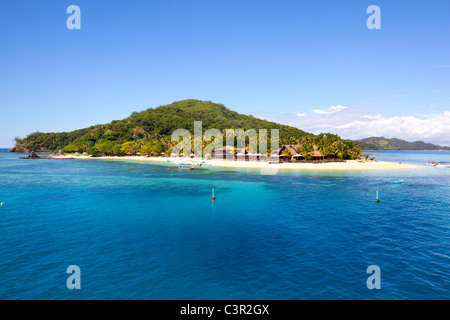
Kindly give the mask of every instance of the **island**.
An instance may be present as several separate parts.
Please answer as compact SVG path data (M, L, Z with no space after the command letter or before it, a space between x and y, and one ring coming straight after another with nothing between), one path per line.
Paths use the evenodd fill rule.
M328 170L380 170L419 167L410 165L377 161L373 155L364 155L358 143L344 139L335 134L330 133L312 134L291 126L279 124L247 115L240 114L227 108L221 104L205 101L190 99L133 113L125 119L70 132L50 133L35 132L22 139L17 138L15 146L9 152L23 152L58 153L50 156L51 159L89 159L130 160L173 163L177 162L195 164L204 160L204 165L234 168L271 168L275 166L282 169ZM217 129L220 133L230 129L255 130L260 141L262 129L267 131L268 148L263 151L253 150L247 139L243 148L236 145L226 145L222 148L220 157L217 156L217 149L207 152L208 143L203 140L201 157L196 154L174 154L174 148L179 142L172 140L172 133L176 130L182 128L193 134L195 121L201 121L203 133L210 129ZM279 130L279 143L276 149L271 149L271 129Z

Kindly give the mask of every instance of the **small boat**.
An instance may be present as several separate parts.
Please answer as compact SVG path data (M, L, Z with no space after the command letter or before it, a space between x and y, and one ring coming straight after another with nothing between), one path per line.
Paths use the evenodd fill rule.
M207 161L202 161L194 164L200 167L210 166L211 165L205 162Z
M392 181L389 183L394 184L402 184L403 182L403 180L398 180L396 181Z
M440 168L450 168L450 163L448 163L442 162L444 163L439 163L435 165L435 167Z
M450 162L428 162L427 164L431 166L432 166L440 168L450 168Z
M179 169L190 170L194 170L194 168L191 164L185 163L180 163L179 165Z

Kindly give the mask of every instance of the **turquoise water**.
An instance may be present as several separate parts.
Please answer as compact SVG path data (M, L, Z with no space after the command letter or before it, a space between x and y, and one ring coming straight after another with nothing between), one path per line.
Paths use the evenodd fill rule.
M257 170L230 171L214 168L183 172L169 165L119 161L81 160L18 160L19 154L0 154L0 201L6 204L0 208L0 299L450 299L450 170L431 167L416 170L326 173L322 172L284 172L274 176L261 176ZM450 161L450 152L375 152L379 160L423 164L428 161ZM369 290L366 286L368 265L378 265L381 270L381 290ZM67 290L68 265L78 265L81 269L81 290ZM374 203L375 191L379 189L380 203ZM217 198L214 205L210 199L212 187ZM403 179L404 184L394 185L389 181Z

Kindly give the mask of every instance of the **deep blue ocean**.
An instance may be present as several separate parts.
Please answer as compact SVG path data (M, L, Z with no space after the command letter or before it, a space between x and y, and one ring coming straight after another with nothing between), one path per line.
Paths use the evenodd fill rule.
M0 201L5 203L0 209L0 299L450 299L450 169L428 167L412 170L353 172L283 172L273 176L262 176L257 169L236 171L212 168L184 172L171 165L124 161L84 160L18 160L19 154L0 153ZM428 161L450 161L450 152L374 151L378 159L397 162L424 164ZM81 268L81 290L68 290L66 268L75 264ZM369 290L366 285L369 265L378 265L381 271L381 290ZM210 198L212 187L217 199L213 204ZM403 184L391 184L390 180L404 180ZM377 189L381 202L374 202Z

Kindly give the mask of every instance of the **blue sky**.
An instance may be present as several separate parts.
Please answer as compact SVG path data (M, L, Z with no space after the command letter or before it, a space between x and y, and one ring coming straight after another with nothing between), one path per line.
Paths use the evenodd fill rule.
M2 3L0 10L0 147L11 147L15 136L23 137L32 132L67 131L126 117L132 112L189 98L219 102L236 111L296 126L310 132L333 132L352 139L378 135L450 145L450 1L373 1L227 0L177 1L173 0L121 1L48 0L44 2L16 0ZM73 3L81 8L81 30L68 30L66 8ZM373 3L381 8L381 30L368 30L366 8Z

